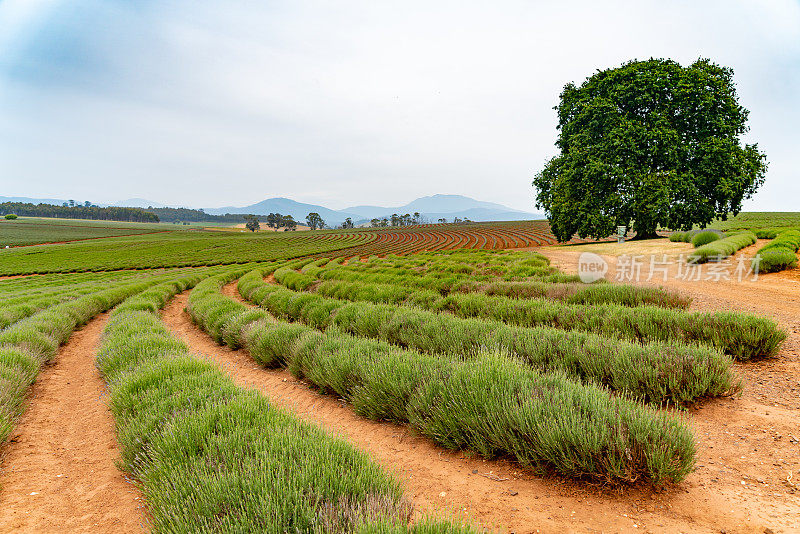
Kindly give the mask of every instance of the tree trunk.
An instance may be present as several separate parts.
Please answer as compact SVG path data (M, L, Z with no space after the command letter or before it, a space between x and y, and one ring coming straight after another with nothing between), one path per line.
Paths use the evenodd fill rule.
M644 224L638 225L634 222L632 230L636 233L632 240L638 240L655 239L659 237L656 231L657 226L649 224L644 221L640 221Z
M634 237L630 240L642 240L653 239L660 238L655 230L647 230L645 231L636 231Z

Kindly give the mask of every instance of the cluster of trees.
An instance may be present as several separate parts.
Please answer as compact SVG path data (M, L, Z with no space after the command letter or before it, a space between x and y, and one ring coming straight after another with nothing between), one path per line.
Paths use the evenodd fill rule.
M155 214L139 208L119 207L101 207L90 205L77 205L72 201L73 205L66 204L61 206L49 204L39 204L12 202L0 203L0 215L10 214L12 213L21 216L101 220L121 221L134 222L160 222L159 217Z
M404 226L416 225L423 223L420 212L415 212L413 215L408 213L403 215L393 214L388 218L375 218L370 221L372 227Z
M291 215L282 216L281 214L271 213L266 216L266 220L268 227L273 228L277 231L281 228L285 231L295 231L297 224ZM245 215L245 227L252 232L258 231L260 228L260 220L258 216L252 215Z
M283 215L279 213L269 213L266 217L266 222L268 227L273 228L277 231L282 228L285 230L296 230L297 223L291 215Z
M408 214L401 215L395 214L388 218L374 218L370 220L371 227L407 226L422 224L426 224L427 222L418 211L413 214L414 215ZM467 223L472 222L467 218L454 217L452 223ZM449 221L445 218L439 218L436 222L443 224Z
M81 206L81 203L71 199L63 203L62 202L62 207L72 207ZM92 203L88 200L83 202L83 207L97 207L97 205Z
M165 207L159 208L148 207L144 210L158 216L162 222L229 222L238 223L246 220L249 215L237 214L213 215L205 213L202 209L174 208Z
M254 232L260 229L260 222L258 217L253 215L248 215L244 217L246 221L245 227L252 232Z

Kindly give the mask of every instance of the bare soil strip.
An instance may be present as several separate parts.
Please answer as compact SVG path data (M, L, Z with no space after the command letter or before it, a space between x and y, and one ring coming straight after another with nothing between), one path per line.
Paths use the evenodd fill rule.
M25 411L5 449L0 469L0 532L141 532L146 530L146 517L139 491L114 464L119 457L113 419L107 407L104 383L93 363L101 334L108 320L108 314L102 314L74 333L66 345L61 347L54 362L42 370L30 393Z
M753 519L776 532L800 532L800 419L800 269L760 275L757 280L745 279L687 281L676 279L677 265L671 265L665 280L661 274L648 282L646 264L640 284L660 286L684 293L693 299L691 311L743 311L772 318L790 333L777 358L736 365L745 380L745 391L740 398L710 402L692 411L692 419L700 445L698 471L688 479L690 483L696 480L708 491L720 493L729 509L746 510ZM542 247L534 249L550 258L554 266L567 273L576 274L580 251L571 251L569 247ZM616 255L600 254L610 264L606 279L613 280L618 259ZM737 253L751 258L766 241L762 241ZM653 251L645 251L645 265Z
M355 444L405 483L407 495L421 513L439 511L463 515L487 527L510 532L715 532L764 532L765 527L777 532L791 532L800 521L800 504L786 478L790 469L798 470L797 444L791 444L789 434L797 432L795 415L791 409L758 402L749 398L711 401L689 415L700 442L698 468L683 484L659 490L639 487L610 489L556 478L537 477L504 460L489 461L442 449L427 439L409 433L406 427L372 421L356 416L348 405L332 397L320 395L285 371L262 369L243 351L220 346L193 324L184 310L189 294L185 293L172 300L162 316L168 327L197 353L219 364L238 384L261 391L275 403ZM240 300L233 283L222 288L225 294Z

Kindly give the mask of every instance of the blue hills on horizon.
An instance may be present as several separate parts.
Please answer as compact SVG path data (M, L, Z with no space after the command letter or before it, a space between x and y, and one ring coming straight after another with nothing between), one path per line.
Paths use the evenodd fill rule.
M268 199L245 207L225 207L205 209L206 213L217 215L227 213L251 213L257 215L265 215L269 213L279 213L292 216L301 223L309 212L317 212L329 226L339 224L349 217L357 224L368 222L374 218L389 217L393 214L419 213L430 222L435 222L442 217L451 222L456 217L477 222L544 219L544 214L517 210L499 204L476 200L465 196L439 194L419 198L405 205L396 207L386 207L367 205L353 206L338 211L319 205L304 203L281 197Z
M375 218L389 217L393 214L411 214L418 212L429 222L437 222L441 217L451 222L456 217L477 222L545 219L544 214L517 210L496 203L481 201L461 195L437 194L418 198L404 206L388 207L369 205L352 206L341 210L336 210L315 204L304 203L282 197L270 198L251 205L239 207L231 206L203 209L207 214L220 215L227 213L265 215L269 213L280 213L284 215L292 215L299 223L303 223L307 214L311 212L317 212L329 226L341 224L348 216L357 224L364 224ZM110 204L97 203L101 206L118 206L146 208L150 207L161 208L167 205L143 198L132 198ZM63 199L43 199L24 197L0 197L0 202L21 202L59 204L64 203Z

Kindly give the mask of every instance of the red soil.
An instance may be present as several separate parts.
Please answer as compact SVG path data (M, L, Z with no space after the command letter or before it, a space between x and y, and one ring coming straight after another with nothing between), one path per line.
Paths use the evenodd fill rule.
M147 522L140 493L130 480L115 465L119 455L113 419L107 407L105 384L93 363L102 331L109 317L104 313L75 332L67 343L61 347L54 361L42 370L29 395L26 409L4 451L0 479L0 532L143 532Z
M319 395L285 371L262 369L243 351L219 346L193 324L184 309L188 296L184 294L175 299L164 312L164 322L195 351L216 362L240 384L261 391L275 403L345 439L366 452L405 483L407 495L420 513L438 511L467 517L485 527L512 532L769 532L792 532L800 522L800 508L794 484L799 479L797 405L797 374L785 375L781 361L797 362L796 340L789 343L776 361L738 366L749 386L742 398L713 400L687 413L699 442L698 468L683 483L659 490L646 487L608 489L585 483L533 476L508 461L485 461L465 453L447 451L399 426L370 421L355 415L346 404L330 396ZM239 299L233 283L223 288L226 295Z

